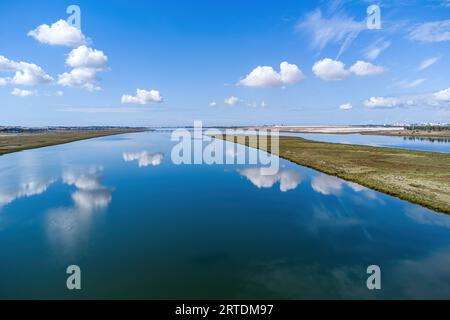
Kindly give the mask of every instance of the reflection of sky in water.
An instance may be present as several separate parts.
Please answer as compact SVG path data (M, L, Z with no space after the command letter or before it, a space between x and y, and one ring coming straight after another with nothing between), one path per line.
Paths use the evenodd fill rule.
M71 293L64 289L66 267L70 264L80 265L85 283L82 296L92 298L404 298L432 297L449 298L450 280L450 217L420 207L331 176L281 160L279 173L264 176L259 165L173 165L169 159L172 143L168 133L142 133L82 141L71 144L27 151L0 157L0 297L71 297ZM366 266L377 263L382 269L382 292L373 292L365 289ZM224 155L231 160L243 152L228 143Z
M450 152L450 139L442 138L444 139L426 138L400 137L388 136L376 136L356 134L315 134L293 133L283 133L279 136L296 136L311 140L329 142L375 146L386 147L400 148L416 150L440 152Z

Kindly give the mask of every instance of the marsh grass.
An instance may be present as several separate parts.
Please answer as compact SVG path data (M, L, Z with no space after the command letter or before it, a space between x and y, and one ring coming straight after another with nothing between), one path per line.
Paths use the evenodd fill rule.
M58 131L22 134L8 134L0 135L0 155L30 149L67 143L87 139L100 137L119 134L142 131L143 130L127 129L106 129L104 130L74 130Z

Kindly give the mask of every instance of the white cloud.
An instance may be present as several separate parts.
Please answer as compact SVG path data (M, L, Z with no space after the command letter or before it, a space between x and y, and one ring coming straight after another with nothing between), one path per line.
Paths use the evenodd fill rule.
M253 101L253 102L247 104L249 107L253 107L254 108L258 106L258 105L262 107L266 107L269 105L264 101L262 101L259 105L257 102Z
M66 64L74 68L70 71L59 75L58 84L67 87L77 87L86 89L90 91L100 90L99 80L97 73L107 68L108 57L100 50L90 48L84 45L72 50L69 54L66 60Z
M417 86L423 83L426 79L422 78L421 78L411 81L407 81L403 80L398 82L397 85L401 87L406 89L407 88L412 88Z
M450 88L446 88L448 89L445 89L435 93L434 96L436 100L444 102L449 102L450 100Z
M0 78L0 86L3 86L7 84L8 83L8 79L4 78Z
M432 57L423 61L422 62L418 68L419 71L426 69L437 62L440 58L441 57Z
M345 68L345 64L341 61L335 60L329 58L325 58L325 59L317 61L312 68L313 73L318 77L322 79L327 81L338 80L342 80L348 77L352 74L359 76L363 76L376 75L384 72L385 71L383 67L377 66L369 62L359 60L348 69Z
M54 45L60 45L74 47L82 45L88 42L86 38L79 29L73 26L69 25L66 21L61 19L50 26L46 24L43 24L37 27L36 29L29 31L27 35L32 37L38 41L45 44Z
M350 67L350 72L358 76L362 76L375 75L383 73L385 71L383 67L378 66L374 65L371 63L359 60L355 64Z
M38 95L36 91L24 90L23 90L16 88L15 87L11 93L11 95L21 97L25 97Z
M289 64L289 63L285 61L280 64L280 74L281 82L284 84L293 84L301 81L305 79L305 77L301 70L299 69L297 65L293 64Z
M232 106L238 104L240 101L240 99L234 96L231 96L227 98L224 101L225 104Z
M401 107L405 108L414 107L450 107L450 87L437 92L433 93L422 94L418 95L394 97L372 97L369 99L363 101L363 106L370 108L390 108Z
M286 192L295 189L300 184L302 179L300 173L296 171L287 169L281 169L278 174L272 175L262 175L262 168L246 168L238 171L240 175L245 177L254 185L259 188L271 188L275 183L280 182L280 192Z
M374 43L367 48L365 52L365 57L369 60L373 60L377 59L380 54L385 50L390 47L391 43L382 39L379 39Z
M323 17L321 10L316 10L309 14L301 21L296 26L296 30L312 36L312 47L320 50L324 48L329 44L337 44L341 45L338 56L346 50L361 31L365 29L365 22L356 22L353 18L343 15L336 14L332 17L328 19Z
M299 82L305 79L305 77L300 69L294 64L290 64L285 61L280 64L280 72L278 72L269 66L259 66L254 69L243 79L238 82L238 85L253 87L278 87Z
M444 20L431 22L427 22L419 25L414 28L409 34L410 39L425 42L441 42L450 41L450 19Z
M35 64L30 63L21 61L19 62L10 60L3 56L0 56L0 71L15 71L15 74L12 79L4 79L5 82L10 82L17 85L21 85L32 86L40 84L44 84L53 81L53 78L47 74L45 72L41 67Z
M66 63L73 68L92 68L102 70L107 67L108 58L102 51L95 49L83 45L73 50L69 53L67 60L66 58Z
M64 92L60 90L58 91L57 91L53 94L56 96L63 96L64 94Z
M23 62L19 62L19 69L16 73L12 80L13 85L14 84L32 86L39 84L43 84L48 83L53 81L53 78L44 72L42 68L34 64L27 63Z
M364 101L363 100L363 105L368 108L391 108L396 107L401 105L400 101L398 98L388 97L371 97L371 98Z
M345 103L347 104L343 104L339 106L339 109L344 110L349 110L353 108L353 106L349 103Z
M19 68L17 68L18 63L7 58L1 55L0 56L0 71L15 71Z
M326 57L325 59L318 61L313 65L312 70L315 75L320 78L327 81L332 80L342 80L350 75L350 71L345 69L345 64L339 61L333 60Z
M101 88L99 85L99 80L97 76L97 70L92 68L76 68L68 72L59 75L58 84L64 87L77 87L86 89L90 91L101 90Z
M152 90L148 91L143 89L137 89L136 94L135 96L129 95L123 95L121 100L123 104L140 104L144 105L154 103L159 103L163 102L163 98L160 93L160 92L156 90Z
M139 167L155 166L159 166L161 163L164 157L165 156L161 153L152 154L147 151L141 151L143 152L133 153L123 153L123 157L124 161L128 162L133 161L137 161Z
M211 107L214 107L218 104L214 101L211 101L211 103L210 101L208 105Z

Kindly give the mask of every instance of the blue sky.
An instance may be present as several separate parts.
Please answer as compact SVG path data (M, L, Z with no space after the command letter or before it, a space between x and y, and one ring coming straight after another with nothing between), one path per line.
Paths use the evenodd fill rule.
M0 0L0 125L44 126L49 125L192 125L194 120L203 120L206 125L296 124L300 125L417 122L450 122L450 2L446 0L424 1L240 1L231 0L199 1L10 1ZM367 7L373 4L379 5L381 14L381 29L368 29L366 25ZM81 8L81 31L64 21L69 17L65 9L73 3ZM66 25L54 23L62 19ZM287 62L281 71L281 62Z

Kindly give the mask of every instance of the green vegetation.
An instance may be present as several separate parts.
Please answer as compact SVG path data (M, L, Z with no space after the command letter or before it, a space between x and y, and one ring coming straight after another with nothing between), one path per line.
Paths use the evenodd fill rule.
M87 139L118 134L128 133L142 131L138 129L103 129L101 130L74 130L52 131L48 131L25 134L0 134L0 155L19 151L29 149L61 144Z
M450 131L450 125L409 125L404 127L405 130L413 131L417 130L418 131L435 131L439 132L446 131Z
M450 154L444 153L418 151L389 148L318 142L312 141L297 137L284 137L279 137L279 152L273 152L281 157L303 166L309 167L314 169L364 186L429 208L438 211L450 214ZM260 140L259 149L271 152L270 138L266 143ZM237 135L230 136L214 136L228 141L237 142ZM249 139L245 138L245 145L249 145Z

